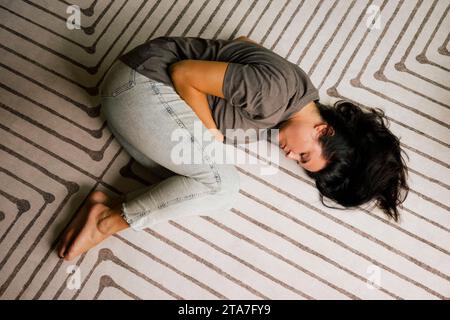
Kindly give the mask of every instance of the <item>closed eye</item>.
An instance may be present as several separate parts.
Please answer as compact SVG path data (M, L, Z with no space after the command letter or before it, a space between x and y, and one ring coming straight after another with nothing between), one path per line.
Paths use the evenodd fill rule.
M302 163L304 164L310 161L310 159L305 160L303 157L303 155L306 153L302 153L300 154L301 162Z

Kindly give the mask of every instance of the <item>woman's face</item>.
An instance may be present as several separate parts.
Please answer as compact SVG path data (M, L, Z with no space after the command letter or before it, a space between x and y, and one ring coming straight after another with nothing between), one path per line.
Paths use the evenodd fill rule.
M285 153L287 157L294 160L307 171L314 172L319 171L326 167L327 162L322 155L322 149L318 139L327 129L328 125L324 123L315 125L311 122L293 121L287 120L280 128L278 138L280 147Z

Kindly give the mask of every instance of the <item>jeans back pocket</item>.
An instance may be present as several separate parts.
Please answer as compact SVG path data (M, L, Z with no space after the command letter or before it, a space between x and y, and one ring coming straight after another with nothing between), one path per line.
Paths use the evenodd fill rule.
M136 85L136 71L130 67L119 60L117 60L112 66L105 76L100 88L100 97L115 97L132 88Z

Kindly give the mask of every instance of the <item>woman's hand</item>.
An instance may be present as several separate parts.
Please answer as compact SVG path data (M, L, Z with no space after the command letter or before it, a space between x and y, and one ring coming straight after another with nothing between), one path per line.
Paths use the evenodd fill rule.
M224 142L224 138L223 134L219 132L215 137L216 140L223 143Z

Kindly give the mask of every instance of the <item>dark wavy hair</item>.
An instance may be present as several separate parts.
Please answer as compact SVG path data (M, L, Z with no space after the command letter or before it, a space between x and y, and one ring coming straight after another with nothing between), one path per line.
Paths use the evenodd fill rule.
M356 207L372 200L376 200L376 204L390 218L398 222L399 218L397 206L405 200L409 190L406 180L408 169L402 156L399 139L390 132L388 120L383 110L379 108L367 108L369 112L364 112L359 106L344 100L339 100L332 106L328 106L316 101L319 113L323 120L332 128L319 138L323 156L328 162L325 168L317 172L312 172L305 170L307 175L315 180L316 186L320 193L320 199L323 205L334 209L323 202L324 196L347 208ZM403 189L405 196L400 195Z

